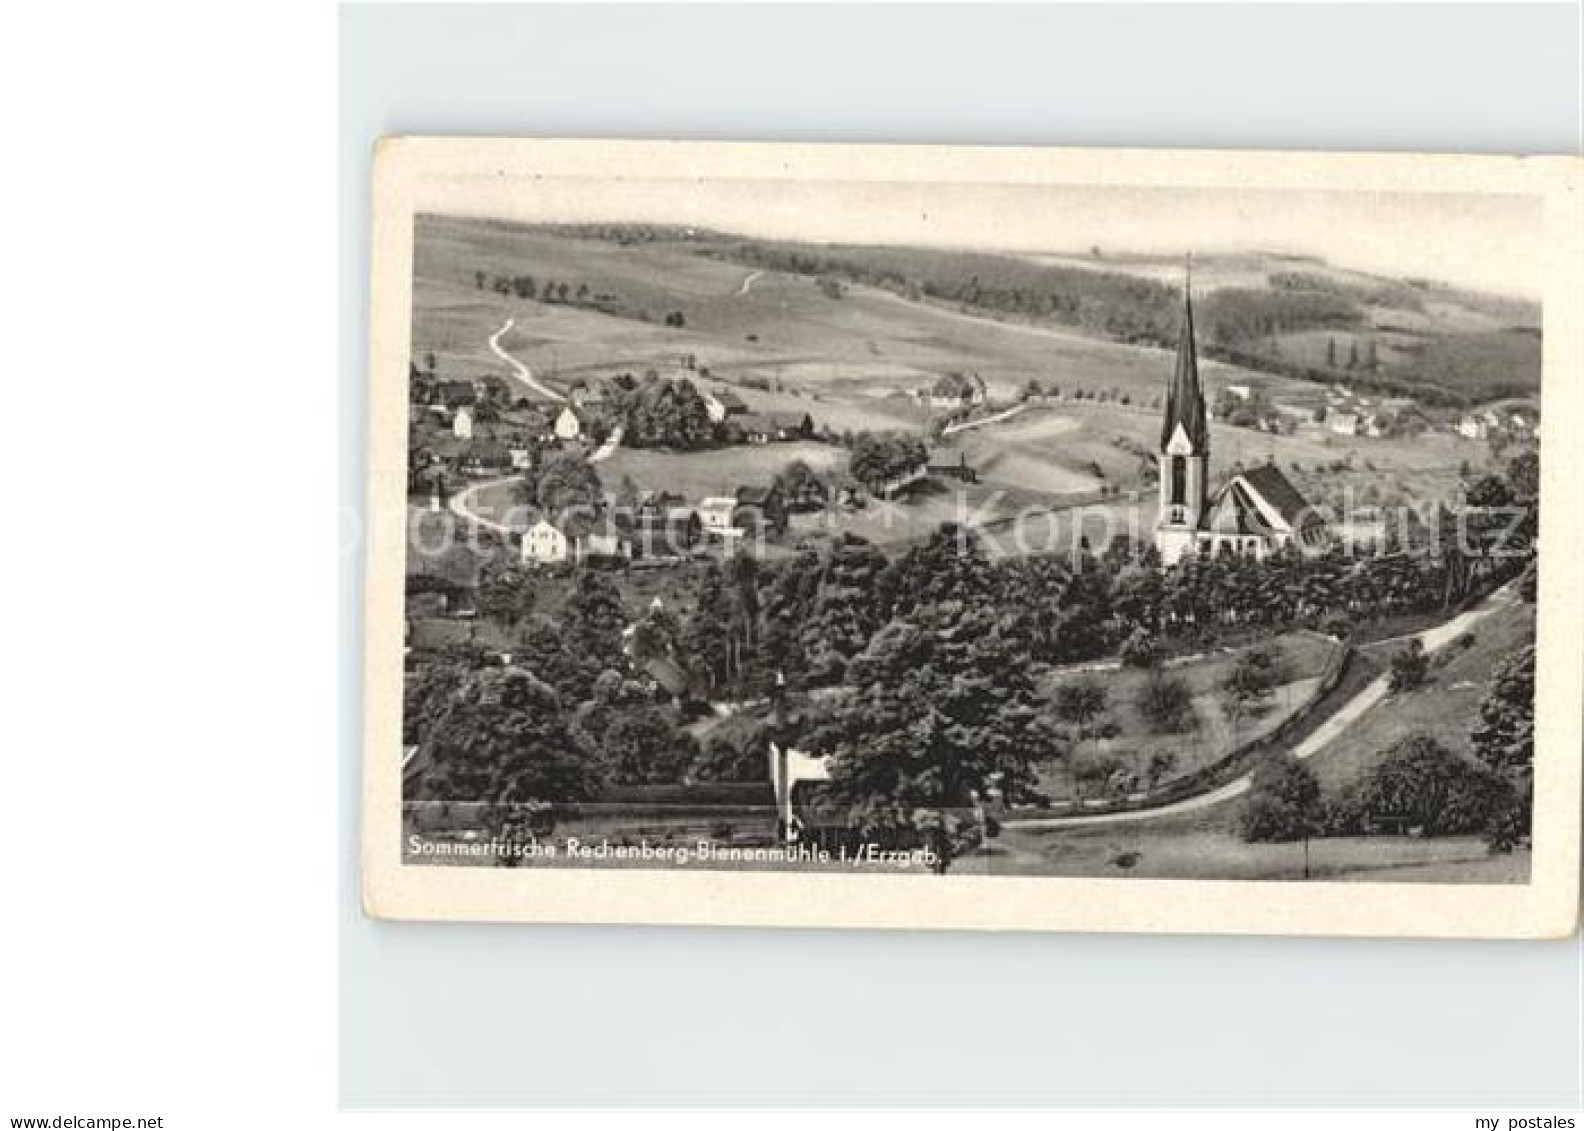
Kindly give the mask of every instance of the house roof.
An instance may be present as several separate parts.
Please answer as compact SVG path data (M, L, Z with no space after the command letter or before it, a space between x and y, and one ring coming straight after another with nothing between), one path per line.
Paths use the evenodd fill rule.
M1211 511L1208 527L1216 533L1230 535L1266 535L1271 529L1239 481L1235 479L1221 491Z
M1258 494L1260 498L1286 522L1295 529L1323 521L1276 465L1268 463L1245 471L1240 478Z
M801 429L811 418L805 413L755 413L742 415L736 418L738 427L747 432L762 431L766 433Z
M1209 436L1205 403L1198 373L1190 287L1185 284L1183 315L1179 335L1174 373L1168 390L1160 442L1163 450L1169 443L1180 425L1196 453L1206 453L1209 449Z
M773 485L766 486L756 485L745 485L737 488L735 502L742 505L765 505L778 493L778 489Z
M729 409L746 409L746 404L737 394L729 390L722 389L713 391L710 396L723 407Z

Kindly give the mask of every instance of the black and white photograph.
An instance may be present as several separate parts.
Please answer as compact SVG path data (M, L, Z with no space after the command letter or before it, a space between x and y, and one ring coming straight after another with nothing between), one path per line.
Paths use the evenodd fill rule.
M442 887L454 870L796 874L817 885L852 876L913 879L909 892L1008 877L1143 881L1530 889L1539 853L1576 854L1577 827L1535 830L1539 645L1542 469L1572 438L1543 410L1553 229L1539 182L1496 160L1476 171L1515 174L1505 191L1402 177L1400 189L1299 176L1289 186L1160 177L1114 183L1118 168L1064 160L1059 178L966 176L945 150L916 170L891 150L863 177L737 175L707 147L669 147L697 176L663 176L613 155L610 175L539 176L528 148L522 173L448 177L446 143L396 142L426 157L403 215L400 372L374 375L401 441L400 514L377 551L400 561L399 594L376 614L400 669L399 739L365 751L400 787L380 848Z

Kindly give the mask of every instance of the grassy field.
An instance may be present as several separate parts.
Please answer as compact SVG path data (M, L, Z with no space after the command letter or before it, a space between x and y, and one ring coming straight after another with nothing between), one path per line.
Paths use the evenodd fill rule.
M1455 642L1433 657L1430 681L1416 691L1392 695L1368 711L1310 762L1325 788L1334 789L1352 782L1398 740L1414 733L1430 734L1450 749L1466 755L1471 753L1470 732L1478 719L1478 707L1487 692L1494 673L1508 656L1535 640L1534 606L1514 603L1493 613L1473 629L1473 645L1461 649ZM1395 644L1372 645L1369 650L1383 663L1402 646Z
M1279 635L1266 642L1280 657L1290 678L1272 694L1268 709L1256 716L1233 721L1224 708L1217 688L1234 663L1235 653L1220 653L1170 665L1169 674L1184 681L1191 692L1197 726L1181 734L1154 734L1136 706L1149 676L1132 668L1093 673L1055 672L1048 678L1045 689L1052 700L1060 686L1085 680L1103 686L1109 698L1108 716L1121 730L1115 738L1082 742L1076 750L1082 757L1114 757L1127 769L1142 776L1152 755L1164 753L1176 756L1177 766L1160 781L1165 782L1219 760L1232 748L1269 732L1312 696L1335 645L1323 638L1302 631ZM1060 763L1050 763L1041 772L1041 786L1055 801L1071 799L1078 793L1072 774Z
M1304 881L1304 851L1301 843L1247 843L1228 831L1195 829L1158 831L1134 824L1064 831L1005 830L986 852L956 862L952 874L983 875L1041 875L1126 878ZM1310 841L1309 854L1311 881L1528 883L1530 855L1526 852L1492 856L1478 837L1428 838L1377 836L1324 838Z

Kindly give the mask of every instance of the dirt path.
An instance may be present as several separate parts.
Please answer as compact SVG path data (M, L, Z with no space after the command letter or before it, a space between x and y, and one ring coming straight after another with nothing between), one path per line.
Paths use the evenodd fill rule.
M747 276L743 281L737 295L739 297L747 296L753 284L766 273L762 270L756 270Z
M538 381L527 366L504 350L500 344L500 339L514 326L514 319L508 318L504 325L491 336L488 343L490 350L513 368L518 379L542 395L556 402L564 403L567 397Z
M1158 807L1109 813L1046 818L1004 820L1004 827L1020 829L1051 829L1137 822L1175 814L1197 811L1241 795L1249 789L1252 775L1248 774L1210 792ZM1389 692L1389 674L1382 674L1342 705L1291 751L1296 758L1306 759L1322 751L1368 710L1383 700ZM1414 634L1423 644L1427 653L1433 653L1454 640L1491 613L1512 603L1514 583L1508 583L1495 591L1476 606L1441 624Z
M961 422L945 426L941 432L942 438L976 428L1001 422L1014 418L1027 410L1030 406L1025 403L1016 405L999 413L987 417Z
M588 462L593 463L602 462L610 457L620 447L624 434L624 429L621 425L617 425L602 444L588 458Z

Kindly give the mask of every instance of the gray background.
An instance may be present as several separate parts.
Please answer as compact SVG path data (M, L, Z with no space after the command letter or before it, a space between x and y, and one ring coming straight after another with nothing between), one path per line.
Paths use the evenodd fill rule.
M362 918L356 896L360 562L343 559L340 933L342 1097L346 1106L683 1104L1555 1107L1580 1105L1581 944L869 933L380 924ZM592 7L347 7L341 13L342 506L361 505L369 147L382 133L1431 150L1493 152L1579 152L1579 15L1576 6L966 7Z

